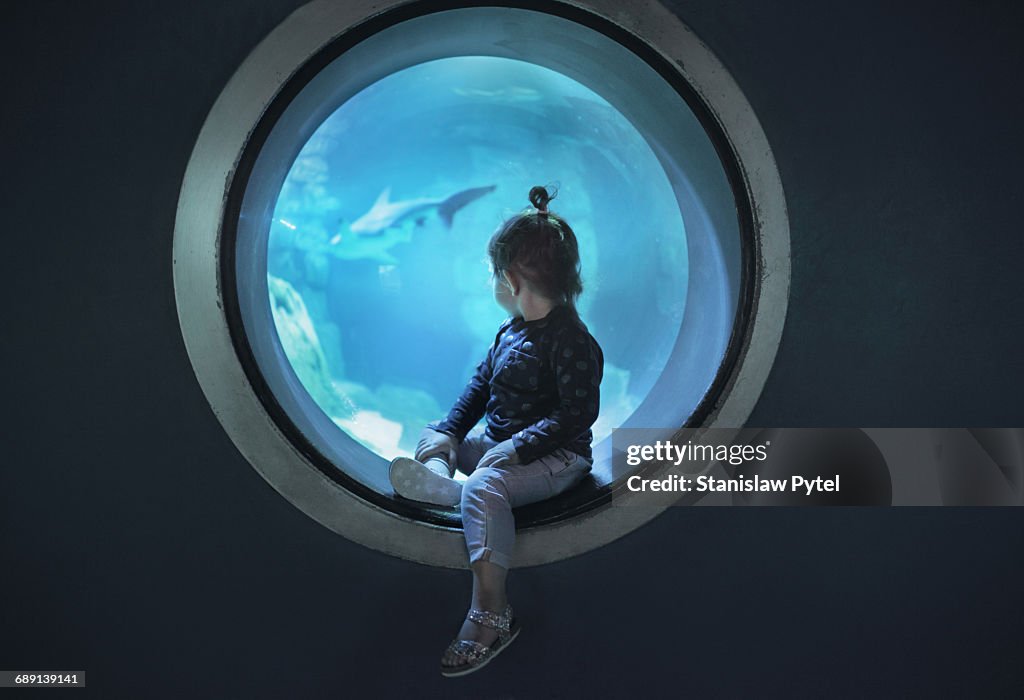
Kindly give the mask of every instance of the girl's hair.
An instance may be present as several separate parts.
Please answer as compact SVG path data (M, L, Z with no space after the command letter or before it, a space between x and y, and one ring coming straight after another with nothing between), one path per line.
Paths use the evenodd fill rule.
M549 299L575 307L575 301L582 291L582 286L577 239L570 226L559 216L547 210L547 204L557 193L550 195L545 187L535 186L529 191L529 200L534 208L509 219L493 234L488 246L488 252L496 276L507 270L513 270L530 282L538 292Z

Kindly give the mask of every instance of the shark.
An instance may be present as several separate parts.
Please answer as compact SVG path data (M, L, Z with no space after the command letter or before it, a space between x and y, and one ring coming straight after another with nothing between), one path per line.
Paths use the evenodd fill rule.
M490 185L462 190L444 199L420 198L395 201L390 201L391 191L390 186L384 189L368 212L353 222L349 228L355 234L361 236L381 236L389 229L400 227L409 220L419 225L423 224L428 215L435 212L447 228L451 227L453 218L456 212L476 200L495 190L497 185Z

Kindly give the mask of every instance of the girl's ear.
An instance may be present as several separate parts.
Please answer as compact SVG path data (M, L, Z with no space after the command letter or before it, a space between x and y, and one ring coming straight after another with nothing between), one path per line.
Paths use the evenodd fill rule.
M502 273L506 284L509 288L512 296L518 296L520 289L520 282L516 274L510 270L506 270Z

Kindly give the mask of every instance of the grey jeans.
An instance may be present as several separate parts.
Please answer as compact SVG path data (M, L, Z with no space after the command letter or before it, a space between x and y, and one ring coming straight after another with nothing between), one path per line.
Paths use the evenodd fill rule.
M455 468L469 476L462 489L461 512L470 563L482 560L489 561L506 569L511 568L515 531L515 523L511 508L547 499L564 492L581 481L592 468L592 461L569 450L559 449L532 462L521 464L496 463L490 467L476 468L483 454L498 443L484 435L468 436L458 447Z

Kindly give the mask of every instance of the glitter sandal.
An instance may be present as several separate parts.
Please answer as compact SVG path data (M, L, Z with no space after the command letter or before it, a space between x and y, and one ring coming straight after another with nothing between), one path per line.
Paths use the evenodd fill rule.
M513 617L512 607L508 605L502 614L472 608L466 617L472 621L483 626L490 627L498 632L498 638L489 646L473 640L456 639L446 648L455 654L457 663L451 666L441 665L441 674L446 677L456 677L466 675L482 668L508 646L518 635L520 631L518 620Z

